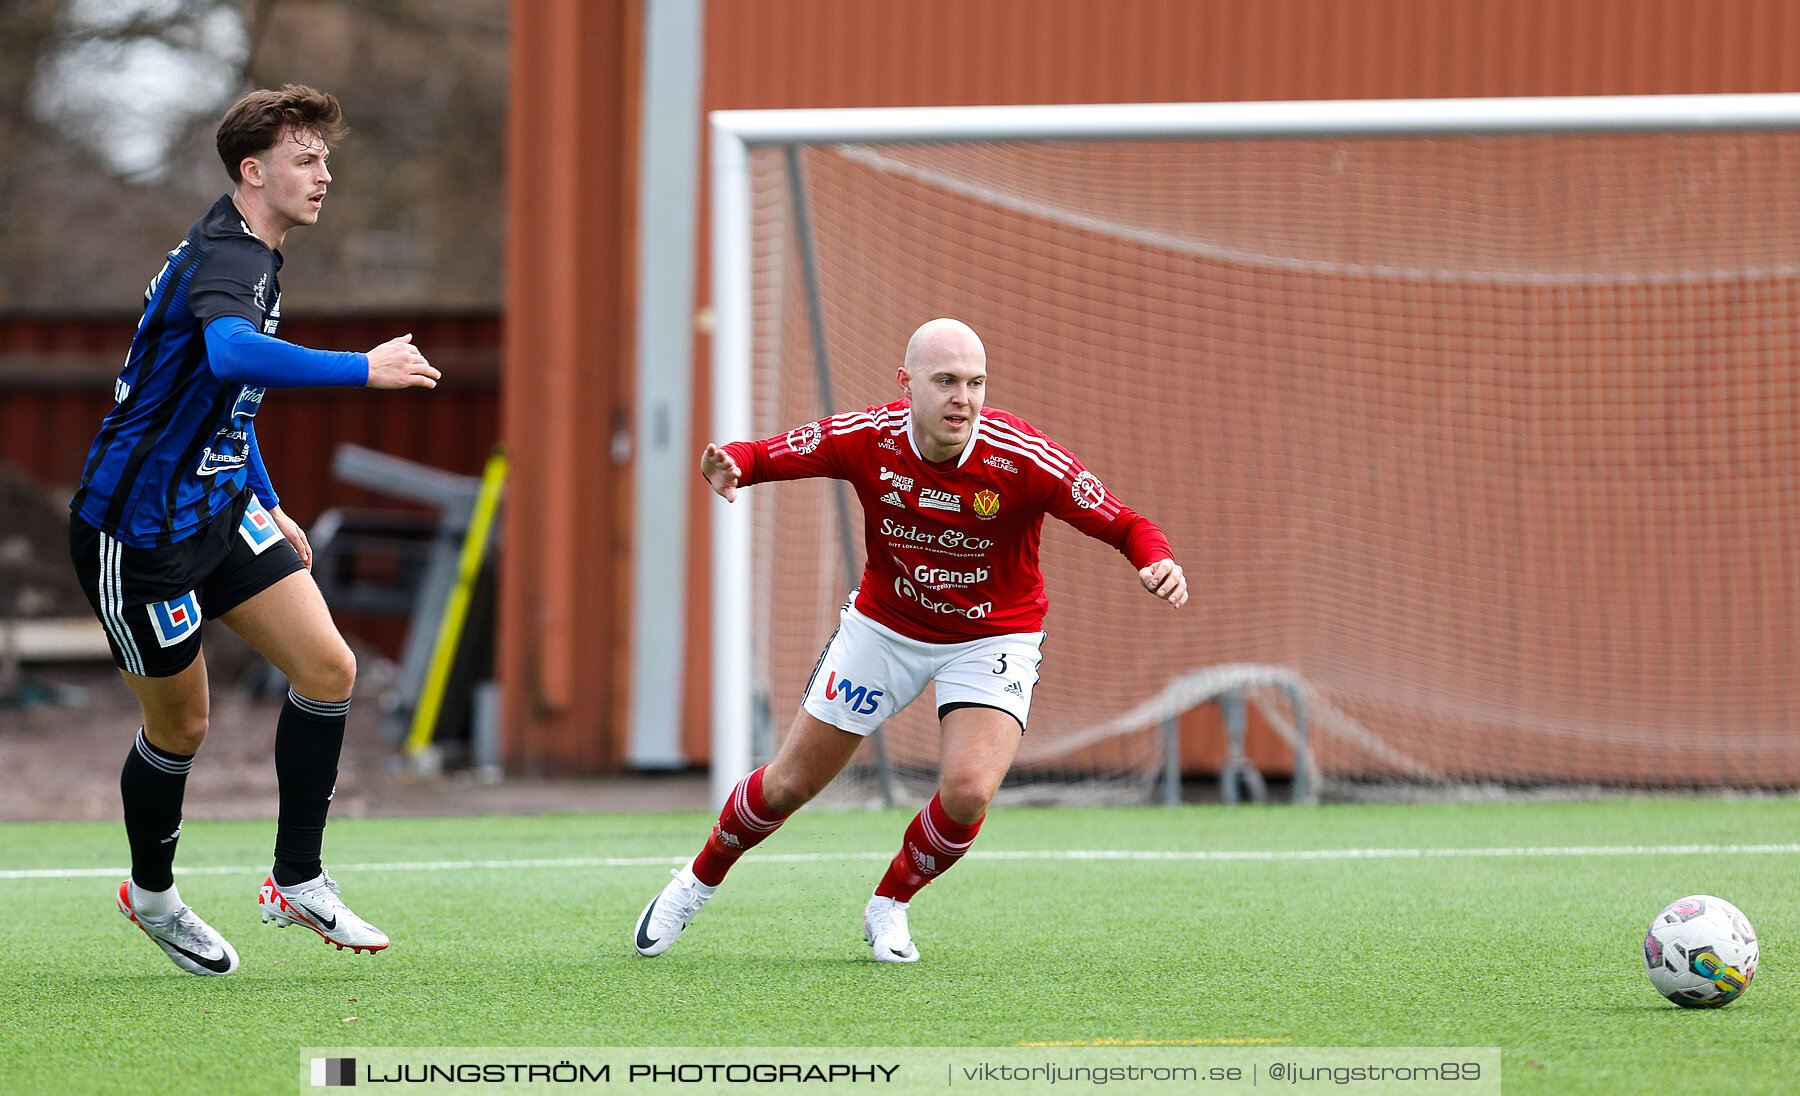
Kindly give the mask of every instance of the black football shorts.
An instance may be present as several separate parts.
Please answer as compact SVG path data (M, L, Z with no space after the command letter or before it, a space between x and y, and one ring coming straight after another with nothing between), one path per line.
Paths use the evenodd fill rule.
M188 668L201 649L202 620L216 618L305 566L261 502L246 491L240 504L222 512L197 533L166 547L138 548L125 545L72 513L70 517L70 551L83 589L106 633L116 666L127 672L148 677L170 677Z

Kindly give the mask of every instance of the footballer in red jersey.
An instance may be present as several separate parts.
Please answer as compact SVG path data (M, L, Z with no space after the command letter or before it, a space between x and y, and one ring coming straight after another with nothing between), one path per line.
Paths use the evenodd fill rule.
M1041 629L1046 605L1039 556L1041 528L1047 514L1119 549L1140 569L1172 556L1166 538L1157 527L1125 506L1066 450L1015 415L975 404L978 418L959 407L958 422L969 421L961 448L946 460L930 460L918 444L909 400L900 401L811 423L765 441L728 444L722 451L738 469L737 488L773 480L821 477L844 479L854 486L864 511L866 566L854 606L866 616L907 637L938 644Z
M826 786L869 734L935 682L942 739L938 792L914 821L865 910L863 930L877 961L912 962L919 957L906 920L911 897L966 853L1017 750L1036 683L1046 603L1038 555L1043 519L1052 515L1125 554L1146 589L1178 608L1188 600L1185 578L1161 529L1126 506L1070 453L1019 417L986 406L986 357L978 336L960 321L937 318L914 332L898 375L904 399L806 424L767 440L706 446L700 472L728 503L742 487L770 481L814 477L845 479L856 489L864 512L867 561L859 588L819 661L797 717L773 761L739 781L700 853L643 909L633 943L643 956L661 955L708 901L734 862Z

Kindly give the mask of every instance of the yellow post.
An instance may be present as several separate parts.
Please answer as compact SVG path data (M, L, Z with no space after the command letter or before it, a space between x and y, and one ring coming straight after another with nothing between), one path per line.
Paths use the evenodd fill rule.
M507 460L504 448L497 446L486 465L459 557L457 580L449 596L434 645L431 660L414 716L406 747L409 756L416 756L430 744L465 621L473 589L481 571L507 473Z

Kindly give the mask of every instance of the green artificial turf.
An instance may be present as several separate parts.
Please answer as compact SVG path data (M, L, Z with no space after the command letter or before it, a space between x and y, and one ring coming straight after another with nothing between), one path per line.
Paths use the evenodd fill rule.
M628 937L640 908L705 836L711 818L693 814L334 821L326 858L352 907L391 934L395 946L376 956L338 952L304 929L261 925L255 899L273 837L271 822L190 821L181 840L182 896L238 947L243 968L224 979L181 974L113 908L118 875L21 879L20 871L122 868L125 842L117 824L0 824L0 1093L293 1093L304 1047L1063 1046L1502 1047L1506 1093L1637 1093L1712 1086L1738 1093L1792 1093L1800 1075L1800 1006L1792 942L1800 917L1800 856L1791 851L1618 851L1650 845L1785 845L1800 838L1800 803L1790 799L1636 799L1463 805L998 810L989 818L973 855L917 897L910 920L924 959L910 966L874 964L860 936L860 910L910 814L804 811L746 860L674 948L655 961L636 957ZM1688 1011L1666 1004L1644 977L1639 946L1652 913L1688 893L1719 893L1744 909L1762 936L1762 965L1744 998L1722 1011ZM1242 859L1046 858L1072 849L1117 854L1242 853ZM607 857L633 862L572 867L524 862ZM503 862L498 866L416 867L438 861Z

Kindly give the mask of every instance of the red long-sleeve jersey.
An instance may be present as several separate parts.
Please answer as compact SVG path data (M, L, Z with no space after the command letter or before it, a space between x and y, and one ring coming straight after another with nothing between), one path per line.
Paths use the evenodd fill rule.
M856 490L864 512L866 565L855 603L862 614L907 637L931 643L955 643L994 635L1040 631L1047 605L1038 555L1043 517L1050 514L1121 551L1137 569L1173 555L1165 534L1125 505L1069 452L1019 417L992 407L982 409L971 439L958 458L940 463L926 461L918 452L910 428L909 402L901 401L815 421L763 441L730 443L724 447L742 471L739 487L776 480L822 477L847 480Z

